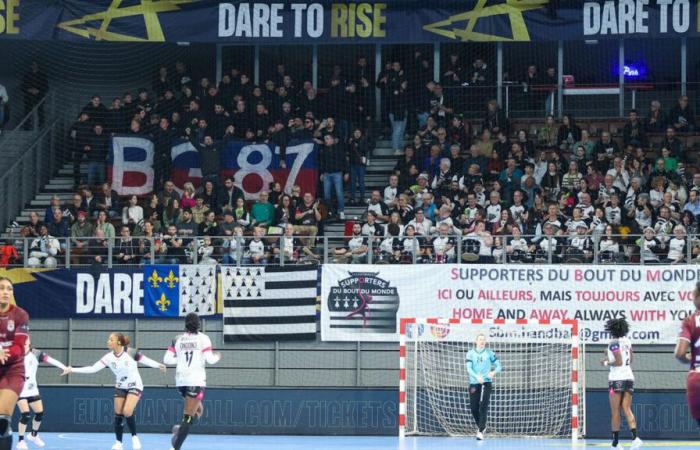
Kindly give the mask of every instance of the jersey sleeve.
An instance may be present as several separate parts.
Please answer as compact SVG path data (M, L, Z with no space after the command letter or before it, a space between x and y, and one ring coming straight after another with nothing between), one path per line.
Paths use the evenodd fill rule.
M145 355L139 351L136 351L134 358L135 361L148 367L150 367L156 369L160 368L160 364L156 361L149 358Z
M104 357L91 366L82 367L78 368L73 368L72 371L74 373L88 374L92 374L96 373L100 371L109 365L108 358L110 354L106 354Z
M500 373L502 370L502 366L500 360L497 356L493 351L490 351L490 360L492 367L493 372L496 373Z
M692 340L693 328L693 324L689 319L694 316L691 316L683 320L681 327L678 337L678 339L687 340L685 341L691 342Z
M611 341L611 342L608 346L608 350L613 353L619 353L620 351L620 347L619 342L615 340L616 341Z
M15 328L13 343L7 350L9 354L10 358L17 359L23 357L25 353L25 345L29 335L29 317L27 313L20 308L16 308L14 316Z
M167 349L164 356L163 361L164 364L169 365L173 365L177 364L177 362L176 343L177 339L174 339L171 344Z
M474 355L472 351L470 350L467 354L467 371L469 375L473 380L477 379L478 375L474 369L474 363L473 359Z
M213 352L213 347L211 341L209 337L203 334L202 349L202 353L205 359L208 364L215 364L219 361L220 357Z

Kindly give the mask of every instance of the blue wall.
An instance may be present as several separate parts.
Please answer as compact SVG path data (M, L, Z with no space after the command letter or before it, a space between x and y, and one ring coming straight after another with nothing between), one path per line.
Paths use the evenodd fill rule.
M396 390L386 389L208 389L205 398L205 414L194 430L199 433L313 435L397 435L398 396ZM41 430L68 432L100 431L107 432L112 430L113 417L112 388L62 387L54 386L41 389L47 411ZM638 422L639 435L645 439L690 439L698 437L698 430L688 411L684 392L639 392L635 394L634 409ZM166 432L181 419L182 402L175 388L148 388L136 411L139 429L145 432ZM588 438L609 438L609 411L607 391L596 391L587 393Z

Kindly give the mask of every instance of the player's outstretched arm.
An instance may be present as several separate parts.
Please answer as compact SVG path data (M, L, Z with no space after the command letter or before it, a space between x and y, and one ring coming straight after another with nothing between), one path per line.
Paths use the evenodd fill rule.
M61 375L66 375L70 373L92 374L96 373L100 371L107 366L100 360L91 366L79 367L80 368L66 367Z
M156 361L146 356L141 352L137 352L134 359L139 363L151 368L158 369L164 372L167 370L165 364Z

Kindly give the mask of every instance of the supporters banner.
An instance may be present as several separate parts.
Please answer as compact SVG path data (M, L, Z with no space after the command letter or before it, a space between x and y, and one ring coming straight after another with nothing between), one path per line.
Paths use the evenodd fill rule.
M0 269L0 275L10 278L14 284L14 295L18 305L27 310L31 319L96 318L117 319L146 317L144 309L144 269L140 267L108 269L104 267L92 267L49 269ZM180 271L184 267L186 273L192 266L180 266Z
M697 0L607 0L585 1L535 0L449 0L429 3L416 0L392 0L357 2L324 0L315 2L255 2L200 0L123 1L103 0L64 0L60 2L41 0L10 0L0 3L0 39L145 42L190 42L290 44L387 43L426 43L438 41L545 41L632 37L698 37Z
M317 147L313 142L291 141L285 149L284 169L281 162L280 148L269 144L252 144L247 142L233 140L223 143L220 160L220 176L234 176L235 184L243 190L247 200L256 200L263 189L267 190L270 183L275 181L281 184L285 192L291 192L292 185L299 185L303 192L309 192L315 195L318 181L318 174L316 157ZM147 138L124 136L113 136L111 140L108 170L113 189L120 195L146 195L154 191L154 172L153 167L154 157L153 142ZM182 190L186 182L191 182L198 188L201 183L202 175L199 155L197 150L189 141L179 140L173 143L171 150L172 169L171 178L178 189Z
M314 265L287 265L282 266L248 267L232 267L222 266L222 293L224 301L224 342L247 341L311 340L316 338L316 304L318 277L318 268Z
M397 341L400 317L429 317L471 319L529 319L552 320L577 319L580 324L580 336L588 343L605 342L609 337L603 327L608 319L624 318L630 322L630 336L635 344L675 344L681 321L694 311L692 292L696 282L700 280L700 266L636 266L454 265L439 265L324 265L322 270L321 307L321 328L323 341ZM443 330L422 329L421 332L438 332L447 337Z

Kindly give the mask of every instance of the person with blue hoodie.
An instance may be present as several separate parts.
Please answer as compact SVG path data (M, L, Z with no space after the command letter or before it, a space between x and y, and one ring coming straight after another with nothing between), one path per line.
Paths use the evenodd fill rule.
M476 336L475 347L469 350L466 357L467 370L469 375L469 382L470 406L472 415L478 428L476 436L477 440L483 440L487 420L490 398L493 388L493 380L496 374L500 373L502 369L500 361L494 352L490 349L486 347L486 337L483 333Z

